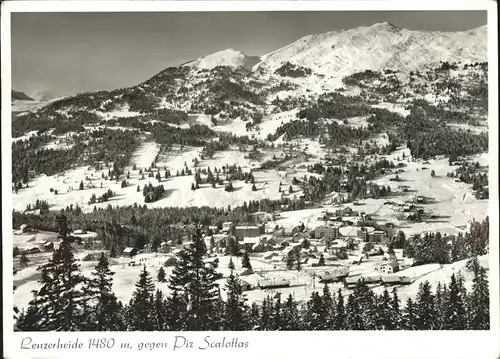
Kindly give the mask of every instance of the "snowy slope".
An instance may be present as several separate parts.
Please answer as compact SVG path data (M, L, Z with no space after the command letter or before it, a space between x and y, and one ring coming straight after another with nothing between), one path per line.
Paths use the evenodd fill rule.
M306 36L282 48L263 56L261 61L254 69L273 71L287 61L310 69L319 74L341 76L369 69L377 71L388 68L412 71L427 66L437 66L441 61L456 62L482 62L487 61L486 25L470 31L454 32L414 31L400 28L388 23L380 23L372 26L334 31L321 34Z
M200 69L212 69L218 66L227 66L236 68L240 68L251 69L254 65L260 61L259 57L248 56L241 52L233 49L227 49L197 59L191 62L184 64L184 66L187 66Z

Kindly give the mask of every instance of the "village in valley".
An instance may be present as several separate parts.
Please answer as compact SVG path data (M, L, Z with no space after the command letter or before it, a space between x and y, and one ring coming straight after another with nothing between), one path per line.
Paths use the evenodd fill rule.
M50 303L50 293L60 282L51 275L75 267L87 278L106 278L106 291L95 291L84 279L73 287L77 296L89 290L96 302L109 294L109 313L126 313L91 330L223 330L438 329L484 328L490 322L485 310L489 248L489 216L486 27L453 33L411 31L384 23L307 37L258 59L230 49L163 70L143 83L122 89L84 93L41 102L22 98L13 100L12 140L13 256L13 295L19 330L88 330L76 323L45 322L38 309ZM447 319L449 303L465 308L481 307L472 319ZM435 301L433 291L448 298L436 304L436 314L422 321L426 300ZM358 63L358 49L367 53L377 43L377 61ZM288 318L302 318L289 326L280 319L285 301ZM197 294L215 305L207 309L197 302ZM391 307L392 313L378 316L376 309ZM140 319L145 306L154 320ZM330 51L338 63L325 60L324 51ZM230 318L231 322L216 323L215 317ZM325 324L313 318L336 318ZM421 58L421 45L431 49ZM414 302L420 315L413 317ZM165 311L169 317L156 318ZM176 318L176 310L186 317Z
M473 218L456 225L445 210L437 212L444 205L434 206L436 196L443 196L443 187L430 185L425 181L413 184L418 192L408 185L397 185L399 176L409 178L408 167L421 168L429 165L429 161L410 162L410 157L406 156L406 164L401 163L400 169L387 171L385 182L393 184L392 197L374 198L368 193L364 201L350 201L340 193L333 200L301 210L292 210L283 205L278 211L249 213L246 223L223 222L218 225L198 226L207 250L205 263L218 272L221 288L231 272L236 273L249 300L260 302L271 293L290 294L298 300L305 300L314 291L326 284L334 291L342 288L347 292L361 279L377 292L388 286L397 286L402 299L414 296L422 282L427 280L436 285L443 277L460 272L467 273L465 260L449 264L431 263L415 265L415 259L404 254L406 237L426 235L433 226L445 236L469 232ZM110 257L110 266L116 272L114 288L119 299L127 301L133 290L133 284L144 264L153 274L163 267L167 280L156 284L168 296L168 275L178 262L177 254L190 242L180 244L174 238L162 241L154 251L149 247L127 246ZM51 256L61 240L57 233L35 229L29 224L22 224L14 233L14 251L21 254L16 259L14 283L19 285L15 293L18 303L29 299L29 293L36 288L36 266ZM90 273L104 247L99 235L91 231L76 229L70 234L75 240L75 249L82 268ZM446 178L447 185L465 189L463 197L471 196L461 182ZM197 225L178 225L180 230L196 231ZM488 203L470 198L477 207L484 202L483 211ZM487 266L487 256L481 256L481 263ZM421 171L433 182L430 171ZM458 167L467 161L463 159L453 165ZM395 158L405 151L400 150L391 156ZM443 160L431 161L439 165ZM449 219L443 222L439 217ZM475 210L471 215L479 214Z

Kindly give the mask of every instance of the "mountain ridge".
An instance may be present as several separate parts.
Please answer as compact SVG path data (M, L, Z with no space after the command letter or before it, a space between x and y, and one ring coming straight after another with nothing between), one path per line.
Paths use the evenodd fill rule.
M27 95L23 92L14 90L12 88L11 93L11 95L12 101L17 100L31 101L35 101L33 98Z
M487 60L486 34L487 30L486 26L464 31L447 32L407 30L388 23L379 23L371 26L363 26L345 30L337 30L320 34L307 35L283 47L262 56L262 61L255 66L254 70L262 69L272 71L279 67L285 62L290 62L301 66L310 67L313 71L323 74L346 73L365 70L379 70L392 67L411 70L448 61L480 62Z

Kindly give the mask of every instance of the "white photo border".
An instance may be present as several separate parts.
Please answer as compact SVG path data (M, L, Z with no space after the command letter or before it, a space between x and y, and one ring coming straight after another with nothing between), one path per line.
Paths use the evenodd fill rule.
M1 77L2 99L1 113L2 149L2 195L3 297L3 328L5 348L5 358L13 359L32 358L88 358L89 354L96 358L115 356L154 358L200 356L206 358L237 357L244 358L264 357L277 358L307 357L312 355L331 356L337 358L385 358L476 358L493 359L500 357L499 340L499 246L498 137L498 65L497 6L494 1L392 1L7 1L2 3L1 22ZM440 331L358 332L354 331L332 332L177 332L66 333L13 333L12 257L10 249L12 240L11 145L11 57L10 14L14 12L174 12L235 11L371 11L430 10L484 10L488 11L489 129L490 237L490 331ZM28 336L34 342L73 342L77 339L85 344L89 338L113 338L117 341L114 349L90 350L21 350L21 341ZM233 338L250 343L246 349L196 349L204 346L204 339L208 334L212 339ZM166 343L169 348L153 350L119 349L119 342L136 343L140 341ZM172 346L176 336L183 336L195 343L192 348L173 350Z

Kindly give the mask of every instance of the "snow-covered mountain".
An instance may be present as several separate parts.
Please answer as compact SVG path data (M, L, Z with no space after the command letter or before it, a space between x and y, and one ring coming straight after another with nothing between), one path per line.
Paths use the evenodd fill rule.
M33 101L35 100L24 93L19 91L13 90L12 89L11 94L12 101L20 100L25 101Z
M183 66L189 66L194 68L210 70L218 66L224 66L236 68L244 68L249 70L260 61L260 58L256 56L248 56L241 52L233 49L227 49L197 59L187 63Z
M133 113L151 113L159 109L181 110L190 113L204 113L228 119L251 118L276 99L292 99L310 98L342 88L352 94L360 94L360 85L374 94L378 92L395 100L418 95L426 91L436 97L447 97L468 93L474 98L478 86L483 87L479 80L470 82L472 88L456 87L456 94L446 93L442 88L423 87L418 94L410 85L417 83L417 79L410 79L410 71L431 71L430 74L418 74L426 84L435 83L434 70L444 63L487 63L487 30L485 26L473 30L458 32L415 31L399 28L387 22L375 25L306 36L286 46L261 57L250 56L233 49L223 50L162 71L138 85L111 91L101 91L68 96L60 100L52 100L46 111L92 110L105 113L115 111L122 113L124 108ZM460 70L451 74L439 73L438 77L445 82L461 80L484 77L485 69L466 69L462 66ZM345 78L367 70L375 71L381 74L364 74L371 79L351 79L348 88ZM478 77L476 71L482 73Z
M414 70L429 66L436 66L441 62L487 62L487 27L485 26L472 30L457 32L415 31L400 28L388 23L380 23L375 25L306 36L284 47L262 56L262 61L256 65L254 69L274 71L287 62L311 69L314 73L326 75L344 76L351 73L369 70L379 71L385 69Z

